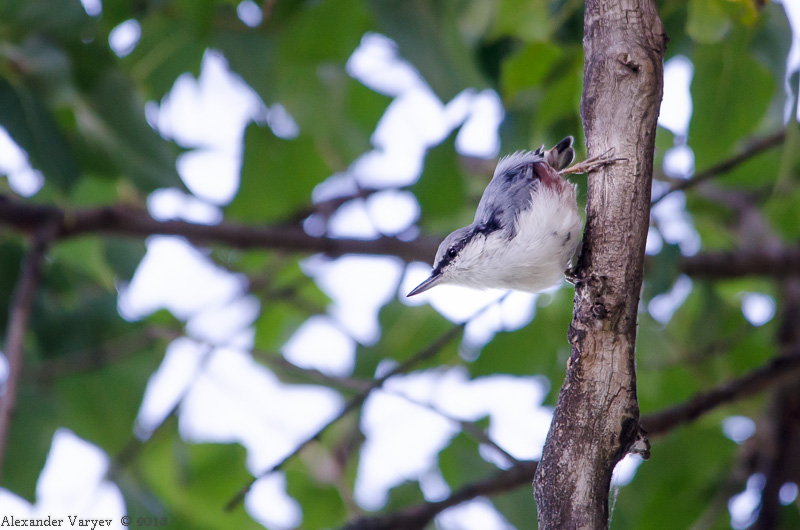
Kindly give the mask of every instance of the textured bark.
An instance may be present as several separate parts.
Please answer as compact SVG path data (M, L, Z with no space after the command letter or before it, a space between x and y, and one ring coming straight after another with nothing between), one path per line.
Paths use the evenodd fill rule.
M653 0L591 0L586 3L584 29L585 83L581 110L590 157L614 147L616 156L628 159L590 174L585 235L576 275L581 279L576 287L573 319L568 336L573 348L542 457L534 482L540 529L605 529L608 524L608 497L613 466L630 450L640 432L634 357L637 315L648 224L656 126L663 86L663 60L666 38Z

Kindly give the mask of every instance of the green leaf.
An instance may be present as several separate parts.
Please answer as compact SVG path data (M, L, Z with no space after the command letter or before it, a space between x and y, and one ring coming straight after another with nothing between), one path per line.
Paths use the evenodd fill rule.
M188 523L185 528L210 529L229 528L263 530L263 526L253 521L242 507L228 512L223 509L225 502L253 479L246 470L245 462L246 452L244 448L235 444L191 444L180 439L173 421L169 421L155 437L146 442L139 458L141 474L145 484L157 497L159 501L166 509Z
M98 178L94 176L86 175L80 178L71 191L70 196L71 202L77 206L91 206L110 205L116 203L120 198L118 183L108 179Z
M88 95L90 99L77 108L77 117L81 135L81 162L93 168L98 174L113 177L124 176L129 178L140 191L148 192L161 187L183 187L175 166L177 150L155 132L145 120L143 103L139 100L130 81L120 71L107 71L96 82Z
M663 160L664 156L668 150L675 146L675 136L670 130L659 126L656 132L656 150L654 162L655 173L654 177L661 173L663 166Z
M382 333L379 343L372 347L358 346L354 376L370 378L374 376L378 363L387 358L402 362L414 356L440 337L454 326L428 305L413 308L406 306L395 300L384 306L379 315ZM433 360L428 360L414 366L414 370L443 365L457 360L458 338L454 338L450 343L437 353Z
M527 41L539 41L548 39L550 30L550 24L548 4L545 0L499 0L494 27L490 33L492 37L509 36L518 37Z
M6 446L3 463L3 487L34 502L39 471L43 468L56 429L64 424L58 414L56 399L43 393L35 385L23 384L18 387L17 402Z
M41 170L47 183L63 190L67 189L75 183L79 176L79 169L61 132L43 103L34 92L23 86L15 86L0 78L0 125L4 127L17 144L26 151L34 168Z
M713 419L705 418L699 424L687 429L683 429L653 443L651 460L641 464L631 484L620 489L615 503L614 524L620 528L660 528L666 520L677 528L690 528L707 507L729 476L731 463L737 449L737 444L723 437L718 417Z
M748 50L750 35L745 29L737 28L726 42L712 45L698 46L692 59L695 67L691 88L694 108L689 130L689 143L695 154L696 166L702 168L718 162L731 152L736 142L752 134L753 129L766 112L775 88L773 78L769 70L751 56Z
M747 190L758 190L773 186L777 179L780 168L780 159L773 150L768 151L756 156L752 157L731 171L717 178L716 181L721 186L728 188Z
M344 63L357 47L364 32L370 29L370 16L363 2L359 0L339 0L335 2L326 1L309 4L286 24L279 55L287 61L303 64L318 64L328 62ZM320 46L319 42L324 42L325 46Z
M416 67L427 82L443 102L447 102L458 93L469 87L481 89L487 86L477 68L472 52L461 35L457 23L460 13L460 6L455 2L408 2L404 0L382 0L369 3L376 16L379 31L392 39L398 44L400 55Z
M313 499L313 502L305 502L302 507L303 514L302 529L315 530L339 527L346 522L347 511L341 496L333 484L326 484L317 479L307 470L295 469L301 467L296 465L286 472L287 486L287 493L295 499Z
M797 241L800 237L800 188L796 185L785 193L775 195L765 206L765 214L771 225L778 233L782 237L787 241Z
M583 76L582 69L574 66L579 63L573 62L571 67L564 67L561 75L546 86L533 117L531 132L533 140L533 145L541 144L541 138L557 138L557 141L569 134L580 138L576 131L581 131L580 118L580 106L583 84Z
M293 303L277 301L264 305L255 324L255 347L264 351L274 351L286 342L298 328L310 316L299 310Z
M459 165L460 158L455 147L455 139L458 131L454 131L445 141L429 150L426 156L423 171L419 180L411 189L417 198L420 206L422 223L429 226L454 217L457 212L465 206L466 196L466 189L465 180Z
M146 253L147 249L144 242L139 240L134 240L126 238L108 237L104 241L105 260L114 272L116 280L126 282L131 280L141 261Z
M691 193L686 195L687 211L691 212L694 226L701 238L705 250L730 250L736 247L736 236L730 232L729 228L734 219L735 213L725 206L717 202L704 198L697 194Z
M389 104L389 98L368 89L348 75L343 65L333 64L320 64L304 69L296 65L280 79L286 86L282 86L277 99L288 111L297 123L302 134L313 137L317 151L333 171L343 171L359 156L371 148L370 139L380 118Z
M650 257L646 271L644 286L643 299L649 301L654 297L667 291L672 287L679 274L679 261L682 257L679 246L665 243L658 255Z
M687 33L697 42L703 44L710 44L719 42L727 35L732 26L731 13L727 6L731 3L724 0L689 0L687 27Z
M420 488L419 483L415 481L407 481L393 488L389 492L389 500L383 511L388 512L398 511L408 507L417 505L426 502Z
M56 39L77 40L86 35L93 26L93 22L87 14L80 2L73 0L41 0L34 2L27 2L5 1L0 3L0 20L12 27L32 30Z
M532 522L537 521L538 515L536 503L533 494L533 490L532 483L524 483L514 489L491 498L491 501L509 523L520 529L531 527ZM612 528L616 528L615 524Z
M50 254L51 258L62 263L66 266L81 271L97 283L110 291L114 291L114 273L106 259L104 245L101 240L94 238L82 238L62 242L51 249Z
M282 219L310 202L312 189L329 175L329 169L315 151L313 142L308 138L301 136L293 140L284 140L277 137L269 130L254 124L246 129L244 141L244 157L240 188L236 196L226 210L226 216L232 219L249 222L273 222Z
M780 159L780 167L777 182L777 191L791 190L796 184L797 176L800 175L800 123L795 119L790 119L787 123L785 129L785 138ZM796 72L790 80L790 85L795 87L795 94L793 95L792 116L797 116L798 108L798 96L797 91L800 91L800 72Z
M573 289L563 288L554 293L541 295L537 301L536 313L532 322L520 330L498 334L481 352L479 357L468 366L473 377L499 373L521 375L543 374L548 377L553 388L558 388L564 377L566 362L571 352L571 348L567 340L568 327L572 317ZM557 397L557 392L551 392L547 399L553 403Z
M99 445L111 454L117 454L134 438L133 430L148 381L159 365L164 355L165 345L162 341L148 340L144 326L139 326L138 330L127 330L128 334L111 341L108 348L99 343L95 352L87 351L77 352L79 356L70 356L72 366L77 367L85 364L89 367L84 371L78 370L73 374L63 375L57 378L53 385L58 397L59 421L81 437ZM86 355L94 355L93 359L87 359Z
M511 56L503 62L501 83L504 99L513 100L517 93L524 89L538 87L553 70L559 60L564 54L561 47L549 42L533 42Z
M86 282L85 272L64 267L59 270L48 271L46 283L49 289L40 295L36 302L35 309L36 318L32 319L31 328L35 332L41 355L48 357L55 357L76 351L90 351L95 347L118 335L127 327L127 323L121 318L117 310L117 292L102 289L92 282ZM63 288L59 289L59 282L63 282Z
M155 14L140 20L141 36L135 48L125 60L129 66L132 76L142 87L146 87L148 97L157 100L162 99L173 86L179 76L188 73L196 77L200 75L201 62L208 44L201 34L194 28L186 24L184 19L159 14ZM106 16L104 5L104 17Z
M483 460L478 451L478 443L463 432L461 432L453 438L448 446L439 453L439 466L444 478L452 489L458 489L469 483L484 479L497 471L495 466Z
M127 334L107 343L91 342L93 349L71 352L69 356L25 356L22 378L18 392L16 407L5 456L4 486L32 501L38 473L42 468L54 434L59 427L65 427L112 454L117 453L132 440L134 421L137 416L147 382L163 357L164 345L146 339L142 329L126 329Z
M370 136L389 102L388 98L364 87L346 72L346 63L365 33L373 29L371 14L362 0L345 0L308 3L297 9L287 9L281 21L271 19L265 22L272 31L255 33L248 31L223 31L216 35L215 42L228 58L233 69L241 74L268 106L278 103L285 107L298 125L303 135L313 139L317 150L332 171L343 171L359 156L370 148Z

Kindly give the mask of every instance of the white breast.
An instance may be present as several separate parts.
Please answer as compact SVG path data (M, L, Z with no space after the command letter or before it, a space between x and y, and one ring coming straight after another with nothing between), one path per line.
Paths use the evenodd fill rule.
M508 240L499 233L494 233L471 247L468 256L462 256L458 267L462 271L453 271L452 282L482 288L507 288L525 291L538 292L558 284L576 249L580 239L582 222L577 205L575 185L567 184L560 194L545 186L533 194L531 206L518 216L515 238Z

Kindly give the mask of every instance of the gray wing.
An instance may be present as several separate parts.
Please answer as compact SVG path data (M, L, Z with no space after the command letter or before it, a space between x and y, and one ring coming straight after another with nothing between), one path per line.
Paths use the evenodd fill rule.
M568 136L551 149L546 151L543 145L533 152L527 151L516 152L500 160L491 181L486 188L477 208L473 226L483 233L487 233L499 230L505 231L508 239L512 239L516 234L515 224L520 212L530 207L532 191L538 189L544 179L546 185L551 185L560 178L556 172L568 166L574 158L573 137Z
M537 153L527 152L523 153L515 153L501 160L478 205L473 223L481 232L486 233L502 230L506 233L508 239L512 239L516 234L515 223L520 212L530 207L532 191L537 189L541 185L538 165L543 161L543 157Z

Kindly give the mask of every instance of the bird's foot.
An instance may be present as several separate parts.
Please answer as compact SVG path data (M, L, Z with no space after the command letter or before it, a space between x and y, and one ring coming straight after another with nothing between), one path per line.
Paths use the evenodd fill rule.
M570 283L574 285L578 285L578 284L586 281L585 276L581 275L579 270L577 266L571 266L564 271L565 279Z
M570 167L562 170L558 173L561 175L570 174L579 174L588 173L604 166L613 164L619 161L623 161L627 160L626 158L614 157L613 155L615 148L612 147L600 155L590 158L582 162L577 163Z
M649 440L648 433L640 425L634 442L629 449L628 452L632 454L636 454L642 457L642 459L647 460L650 458L650 452L651 446Z
M565 279L570 283L576 286L576 287L583 284L599 286L604 286L607 280L607 276L594 273L590 273L587 275L585 270L580 268L577 266L571 266L564 271Z

